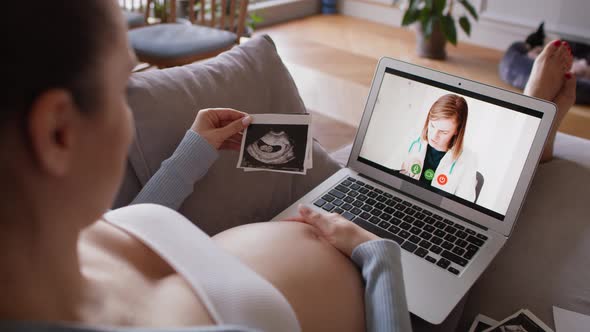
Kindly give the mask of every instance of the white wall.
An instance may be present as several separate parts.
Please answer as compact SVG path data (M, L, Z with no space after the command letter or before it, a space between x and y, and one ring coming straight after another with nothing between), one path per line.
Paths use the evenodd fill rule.
M524 40L528 34L535 30L541 21L546 21L545 28L548 33L579 41L590 42L590 0L471 0L481 16L479 21L472 25L472 36L468 37L461 32L459 36L460 40L467 40L472 43L492 48L503 50L516 40ZM402 12L395 6L386 6L361 0L340 0L340 10L343 14L366 19L393 26L400 26Z
M464 140L464 146L472 152L477 160L477 170L483 175L485 180L477 204L504 215L512 197L538 127L540 119L516 112L506 110L497 106L464 96L467 102L469 111ZM450 92L392 75L385 75L361 150L360 156L389 168L398 170L401 164L407 157L410 142L419 136L431 105L441 96Z

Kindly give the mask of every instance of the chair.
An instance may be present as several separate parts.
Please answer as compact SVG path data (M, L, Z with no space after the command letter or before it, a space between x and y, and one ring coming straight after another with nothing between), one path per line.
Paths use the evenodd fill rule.
M476 189L475 187L476 193L476 197L474 203L476 203L478 199L479 195L484 184L484 176L478 171L476 171Z
M147 24L148 15L149 11L142 12L144 8L144 2L140 0L139 7L136 7L136 2L132 0L131 1L123 0L119 0L119 4L127 21L128 29L133 29L144 26Z
M139 61L148 63L161 68L185 65L203 59L215 56L229 49L237 43L244 32L248 4L248 0L224 0L218 5L215 0L202 0L199 5L198 17L199 25L193 25L197 20L197 14L195 10L195 0L190 0L188 9L191 25L187 25L172 23L162 23L134 29L128 33L131 46L134 50ZM170 4L170 10L169 21L176 22L176 1L172 0ZM153 0L148 0L146 11L148 11Z

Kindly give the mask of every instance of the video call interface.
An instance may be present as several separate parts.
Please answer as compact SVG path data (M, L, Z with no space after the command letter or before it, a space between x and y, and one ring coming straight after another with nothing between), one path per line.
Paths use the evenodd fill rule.
M503 221L517 185L542 117L540 112L440 83L387 68L377 98L361 149L358 160L491 216Z

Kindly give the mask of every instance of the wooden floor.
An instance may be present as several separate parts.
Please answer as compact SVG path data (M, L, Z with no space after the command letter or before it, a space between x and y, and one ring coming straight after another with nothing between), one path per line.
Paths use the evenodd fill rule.
M458 47L448 46L448 60L438 61L420 58L415 55L415 37L413 31L395 28L345 16L325 16L319 15L263 29L257 30L256 34L269 34L275 42L280 54L290 71L308 108L313 111L319 121L315 129L320 142L331 151L352 142L354 131L360 120L375 68L379 58L384 55L514 91L518 91L500 80L498 73L498 64L502 56L500 51L462 43ZM577 106L568 114L559 131L590 139L590 107L582 107Z

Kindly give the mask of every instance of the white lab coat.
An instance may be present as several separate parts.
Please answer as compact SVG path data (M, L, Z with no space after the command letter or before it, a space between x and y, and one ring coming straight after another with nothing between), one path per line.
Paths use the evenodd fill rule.
M470 151L464 147L460 156L455 161L453 158L453 149L449 150L441 160L436 170L431 183L432 187L445 191L472 202L474 202L476 197L476 192L475 188L477 183L476 175L477 167L477 163L475 155ZM424 171L423 166L428 144L425 140L418 138L410 143L407 156L404 162L408 170L416 163L420 165L420 173L410 175L414 178L418 180ZM441 175L446 178L447 182L441 185L438 180Z

